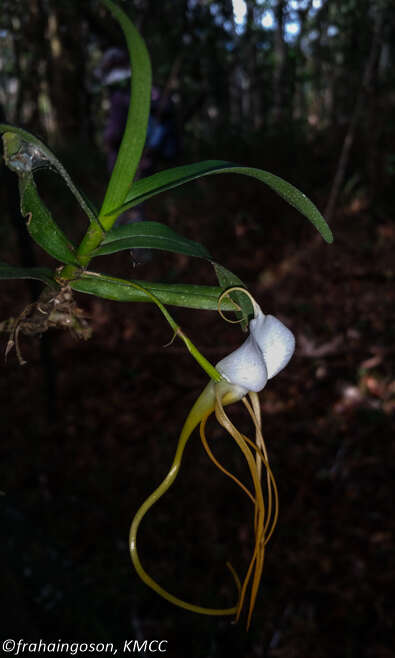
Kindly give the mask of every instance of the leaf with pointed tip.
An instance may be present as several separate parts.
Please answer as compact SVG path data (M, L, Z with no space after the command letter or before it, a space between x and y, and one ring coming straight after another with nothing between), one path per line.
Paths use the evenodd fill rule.
M216 174L234 173L252 177L266 184L291 205L309 219L322 236L326 242L330 243L334 240L332 233L327 223L315 205L298 189L283 179L269 172L260 169L248 167L242 167L232 163L224 161L209 160L166 170L140 180L133 184L122 205L112 210L110 214L120 214L126 210L141 203L147 199L155 195L201 177Z
M110 0L100 0L109 9L122 28L127 44L132 72L131 83L131 94L127 121L117 157L107 189L101 212L101 217L122 203L128 190L132 184L142 153L146 138L151 98L151 83L152 75L149 55L143 39L129 18L120 7ZM105 228L109 228L104 219L103 221Z
M12 150L10 153L10 147L11 139L7 147L7 140L4 140L4 158L7 166L12 170L19 175L25 173L33 173L37 169L48 167L56 171L63 179L91 222L98 224L97 213L93 205L76 186L66 170L50 149L38 138L29 132L18 127L8 124L0 123L0 134L7 133L18 137L18 140L14 140L12 144Z
M189 284L177 284L155 283L147 281L136 281L136 283L154 294L163 304L195 309L212 310L217 310L218 299L224 288ZM144 294L144 292L133 287L129 281L93 272L87 271L82 274L80 278L70 281L71 287L77 291L117 301L128 302L152 302L151 298ZM234 305L228 300L224 300L223 310L234 311Z
M155 249L182 254L195 257L210 259L210 254L202 245L186 238L180 235L175 231L165 225L158 222L148 221L142 221L129 224L113 228L106 234L99 248L96 249L93 255L102 255L114 253L123 250L141 248Z
M52 272L49 268L35 267L22 267L10 265L0 260L0 279L36 279L51 287L57 287L57 285L53 278Z

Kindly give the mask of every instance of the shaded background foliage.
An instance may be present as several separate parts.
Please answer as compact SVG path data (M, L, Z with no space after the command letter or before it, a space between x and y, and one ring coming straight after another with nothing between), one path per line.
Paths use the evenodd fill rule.
M154 307L130 306L77 296L92 320L93 338L83 345L67 334L48 334L42 340L24 338L23 353L29 364L21 369L11 357L1 376L2 424L2 496L3 632L11 636L116 641L157 637L168 639L170 656L315 656L393 656L393 520L391 500L394 471L394 261L393 189L395 168L394 3L371 0L172 1L138 0L122 3L146 38L152 59L155 83L171 95L183 144L182 162L218 157L269 169L299 186L330 214L336 242L330 248L313 235L309 225L267 190L246 179L204 180L145 203L147 218L164 222L207 246L215 258L239 274L266 310L280 316L298 337L293 364L261 394L266 436L280 490L281 520L269 550L255 620L249 634L225 620L195 616L172 607L140 583L131 566L127 546L127 528L136 507L162 477L172 457L179 428L204 379L179 344L163 349L170 335ZM108 100L96 72L105 49L123 43L119 29L95 2L3 1L0 14L0 100L6 119L37 133L50 143L93 199L102 199L106 177L102 138ZM141 530L141 547L147 567L172 591L206 604L235 596L223 565L229 557L241 571L246 567L251 543L248 502L207 462L197 437L188 449L182 476ZM49 257L27 246L12 190L13 180L2 170L0 234L3 254L12 262L51 264ZM238 344L241 334L210 313L177 310L177 319L214 363ZM165 255L137 268L137 278L215 284L209 267L180 256ZM42 172L40 191L71 237L79 240L84 225L74 200L50 172ZM30 300L32 292L23 282L2 282L2 319L18 314ZM212 445L221 460L243 477L243 466L212 424ZM136 276L127 252L102 262L109 273ZM241 425L247 418L235 407L234 416Z

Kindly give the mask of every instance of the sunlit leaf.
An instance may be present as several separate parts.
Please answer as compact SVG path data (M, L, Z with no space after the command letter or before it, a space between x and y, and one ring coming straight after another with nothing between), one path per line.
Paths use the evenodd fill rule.
M109 212L124 201L126 194L132 183L139 163L145 142L149 115L151 95L151 81L152 77L150 59L144 41L127 15L111 0L101 0L104 5L111 11L114 17L120 24L125 36L129 53L132 73L131 80L131 96L128 115L124 133L116 161L106 193L101 212L101 216ZM103 225L108 228L104 220Z
M102 242L100 247L94 252L94 255L101 255L114 253L125 249L146 248L157 249L196 257L209 259L211 254L201 245L180 235L176 232L165 225L158 222L143 221L145 222L137 222L114 228L107 233Z
M291 205L309 219L325 240L330 244L333 240L332 233L327 223L315 205L298 189L283 179L271 173L257 168L241 167L232 163L223 161L205 161L197 163L178 167L163 171L138 181L132 186L125 199L124 203L117 208L112 210L112 214L120 214L126 210L141 203L152 196L204 176L229 173L245 175L256 179L266 184Z

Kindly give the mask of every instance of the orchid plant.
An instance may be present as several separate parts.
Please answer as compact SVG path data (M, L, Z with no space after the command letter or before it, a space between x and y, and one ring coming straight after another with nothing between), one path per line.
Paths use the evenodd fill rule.
M266 448L262 433L260 408L257 393L263 389L268 381L287 365L294 351L295 341L293 334L284 324L272 315L264 315L259 306L248 292L242 288L233 287L223 293L219 301L238 289L251 299L255 315L249 324L250 334L241 346L216 364L216 372L194 404L185 422L180 435L175 456L168 475L138 510L130 528L130 548L132 559L138 573L147 584L168 600L191 611L215 615L235 614L239 618L250 579L252 579L247 625L249 627L263 567L265 547L273 532L278 517L278 497L276 483L270 467ZM239 590L238 602L234 607L227 609L212 609L190 604L170 594L154 581L144 570L139 559L136 540L139 524L149 509L172 485L179 471L184 448L193 431L200 422L200 438L208 455L218 468L235 481L251 500L254 506L254 520L255 544L252 558L242 586L233 568L228 563ZM205 432L206 422L213 411L220 424L235 441L246 459L251 474L254 490L254 494L232 474L223 467L214 456L208 444ZM255 430L255 442L242 434L233 424L223 408L242 399L252 419ZM265 503L261 481L262 464L266 470L267 507Z
M222 161L205 161L165 170L143 179L135 180L146 137L151 93L151 66L145 43L129 18L112 0L101 0L121 26L127 42L132 72L130 106L124 134L100 211L80 191L56 156L40 139L23 129L7 124L0 124L3 141L5 165L18 175L21 211L31 238L58 263L54 270L42 267L23 268L0 262L0 279L33 278L43 282L44 288L38 300L23 310L18 317L2 323L1 328L10 333L6 354L15 346L19 361L23 363L18 334L39 334L51 327L69 328L80 337L89 337L90 330L83 313L74 300L73 291L124 302L151 302L157 305L174 332L185 344L191 355L207 373L209 382L194 404L182 428L173 462L167 476L137 511L130 528L130 554L137 572L146 584L171 602L194 612L212 615L235 615L238 620L250 587L247 627L250 623L261 577L266 546L276 525L278 513L278 495L263 436L258 394L270 379L286 366L293 353L295 342L291 331L272 315L265 315L239 278L214 260L204 246L183 236L161 223L147 221L115 227L116 219L125 211L164 191L201 177L215 174L240 173L262 181L309 219L327 242L332 242L331 231L315 205L291 184L269 172ZM208 455L218 468L235 481L252 502L254 509L253 520L255 539L251 560L242 583L232 566L228 565L237 585L237 603L231 608L207 608L184 601L169 593L151 578L142 566L137 549L137 535L140 523L150 508L172 485L179 471L185 446L193 431L199 424L202 443ZM156 249L204 259L213 265L218 281L218 286L172 284L116 278L90 269L90 263L97 255L110 255L123 249ZM173 318L168 309L168 305L203 310L231 311L245 331L249 326L249 335L241 346L214 366L202 354ZM61 176L87 216L89 225L78 247L73 245L61 229L40 197L35 180L36 170L46 166ZM206 438L206 422L212 413L236 443L247 463L252 479L252 491L216 459ZM253 441L236 428L225 411L225 406L241 400L251 417L255 436Z

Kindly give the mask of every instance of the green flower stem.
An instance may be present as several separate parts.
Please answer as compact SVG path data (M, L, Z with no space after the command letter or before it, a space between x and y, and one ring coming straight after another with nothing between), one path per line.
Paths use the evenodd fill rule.
M213 365L203 356L192 342L184 333L178 326L174 333L182 339L190 353L208 375L211 379L217 382L223 381L223 378Z
M194 344L176 322L164 305L156 295L139 283L132 281L128 281L112 277L108 277L110 280L120 282L124 286L132 288L141 292L153 302L157 305L160 310L173 330L174 334L171 343L177 335L179 336L186 346L189 352L211 379L217 382L223 381L223 378L213 365L202 355ZM98 277L101 281L104 276L94 272L85 272L91 277ZM78 282L78 277L76 274L75 281ZM73 282L71 278L71 287L73 287Z
M156 296L142 286L130 281L130 285L135 288L144 292L159 308L173 330L174 332L174 336L179 336L186 346L190 353L208 375L212 379L217 382L222 381L223 379L219 372L215 368L199 351L192 341L186 335L175 321L164 305L160 301Z
M217 382L221 381L224 379L211 363L202 355L194 344L182 330L162 303L154 294L147 290L142 286L138 284L130 282L131 286L142 291L153 300L153 301L158 307L174 331L174 336L179 336L186 346L190 353L208 375L212 379Z

